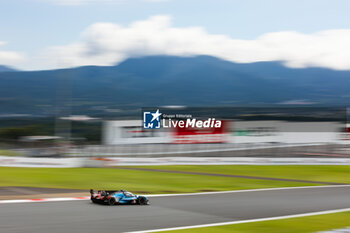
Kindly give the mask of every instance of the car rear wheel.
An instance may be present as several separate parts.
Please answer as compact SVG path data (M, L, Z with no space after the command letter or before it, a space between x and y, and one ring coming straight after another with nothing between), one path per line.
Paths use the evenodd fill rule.
M108 204L111 205L115 205L116 203L116 199L115 198L111 198L108 200Z

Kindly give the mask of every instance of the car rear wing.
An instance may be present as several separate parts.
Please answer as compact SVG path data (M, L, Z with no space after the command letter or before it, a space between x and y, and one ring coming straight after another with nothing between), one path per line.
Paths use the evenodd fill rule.
M116 192L120 192L124 190L98 190L98 192L103 192L107 194L115 193ZM92 189L90 189L90 193L91 195L95 194L95 191Z

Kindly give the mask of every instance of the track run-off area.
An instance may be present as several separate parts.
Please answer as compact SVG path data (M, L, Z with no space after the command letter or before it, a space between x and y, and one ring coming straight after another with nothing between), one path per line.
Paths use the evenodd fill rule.
M331 186L317 186L262 189L215 192L209 193L171 194L149 195L151 204L147 206L107 206L93 204L84 197L75 199L63 198L58 198L31 200L0 201L0 220L1 232L8 233L20 232L33 233L50 232L54 233L63 232L123 232L144 231L182 227L187 227L208 224L221 224L278 218L325 211L336 211L340 209L350 208L350 185L335 185Z

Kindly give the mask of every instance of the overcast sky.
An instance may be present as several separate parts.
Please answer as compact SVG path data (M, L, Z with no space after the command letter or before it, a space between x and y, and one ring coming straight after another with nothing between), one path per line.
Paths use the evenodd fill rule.
M318 66L341 70L350 69L350 1L346 0L199 0L0 0L0 64L7 65L26 70L47 69L88 65L114 65L129 57L164 54L168 55L191 56L199 54L211 55L234 62L274 61L281 60L289 67L307 67Z

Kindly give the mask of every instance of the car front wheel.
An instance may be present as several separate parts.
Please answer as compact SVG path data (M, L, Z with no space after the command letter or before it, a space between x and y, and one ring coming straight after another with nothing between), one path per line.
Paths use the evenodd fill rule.
M144 197L140 197L138 200L138 204L141 205L147 205L148 202L146 198Z

